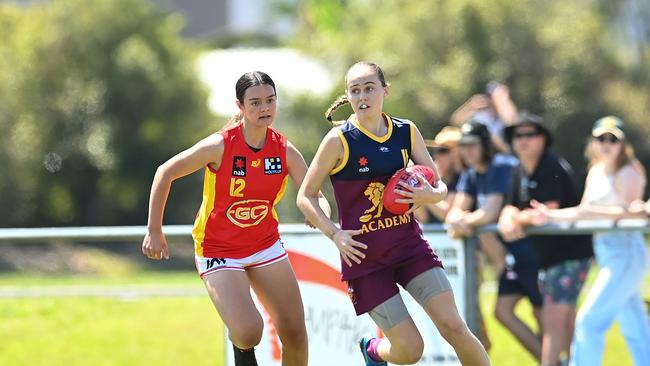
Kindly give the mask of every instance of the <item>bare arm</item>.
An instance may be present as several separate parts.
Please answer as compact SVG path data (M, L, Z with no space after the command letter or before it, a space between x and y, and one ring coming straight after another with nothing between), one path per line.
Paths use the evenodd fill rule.
M483 226L484 225L497 222L501 208L503 204L503 194L497 193L487 195L486 205L466 215L464 218L465 223L473 227Z
M523 225L516 220L517 215L521 212L518 208L512 205L506 205L501 211L498 221L498 229L505 241L509 242L517 240L522 238L526 235L523 229Z
M509 88L505 85L499 84L493 91L490 97L499 118L505 125L509 125L515 122L517 118L518 112L516 106L510 97Z
M474 201L472 197L463 192L457 192L449 210L446 221L450 222L455 221L459 219L467 213L472 206Z
M295 186L299 188L304 180L308 169L307 165L302 155L296 147L291 142L287 141L287 158L288 172ZM327 200L319 189L318 196L318 200L319 206L328 218L331 217L331 208ZM307 219L306 221L307 225L314 227Z
M614 188L617 194L623 201L622 206L609 206L593 205L585 203L581 204L578 211L577 216L585 219L592 218L619 219L639 217L636 213L630 210L630 207L633 202L642 199L646 183L645 176L631 166L626 166L619 171L615 177Z
M471 118L476 111L480 109L487 108L490 102L488 97L484 94L476 94L471 97L452 113L450 120L453 125L461 125Z
M472 228L464 222L464 218L468 213L474 202L474 199L470 196L463 192L457 192L445 221L448 227L448 235L453 238L458 238L471 235L472 233Z
M454 190L453 192L448 192L447 196L444 200L439 202L435 204L428 204L425 206L426 210L435 216L440 221L444 222L451 208L454 199L456 194Z
M310 166L300 187L297 197L297 205L308 221L318 228L329 238L333 241L339 250L342 258L348 266L352 266L352 262L360 263L365 256L359 249L367 249L366 245L353 239L352 236L360 234L362 230L341 230L335 225L321 208L319 204L319 193L324 181L329 174L344 158L344 148L336 128L328 133L323 140Z
M642 174L632 167L628 166L623 168L616 176L615 181L614 188L617 194L622 200L623 204L619 206L594 205L589 203L589 198L584 194L581 204L576 207L545 211L549 218L555 221L571 221L585 219L609 219L614 220L628 218L639 217L636 213L629 210L631 203L641 199L645 188L645 178ZM594 173L592 168L589 173L586 185L590 185L590 178ZM584 192L590 192L587 186ZM544 207L538 205L537 208L541 207L544 212Z
M498 221L498 229L504 240L509 242L524 238L526 234L524 230L526 226L539 224L538 221L541 221L537 210L531 208L522 210L512 205L506 205L501 211ZM559 207L559 201L545 201L545 206L552 209L555 209Z
M531 225L535 225L538 218L537 212L531 208L518 211L514 217L515 222L519 225L526 226ZM560 206L558 201L548 201L543 204L550 209L556 210L560 210L559 208ZM573 209L571 208L564 208L567 209Z
M223 152L223 137L218 134L213 134L200 141L193 146L173 157L157 168L153 181L150 196L147 227L148 231L143 243L143 253L153 259L168 258L167 244L162 231L163 216L171 185L174 180L183 177L209 165L216 169L220 163Z

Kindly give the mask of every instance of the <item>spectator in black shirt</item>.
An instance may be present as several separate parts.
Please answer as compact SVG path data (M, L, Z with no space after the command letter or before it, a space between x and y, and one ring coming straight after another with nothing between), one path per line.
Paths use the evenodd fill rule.
M576 206L580 201L580 195L576 188L571 167L565 160L548 151L552 141L552 136L539 117L522 111L516 123L505 128L505 140L512 145L514 151L520 161L520 165L514 169L511 193L499 219L499 229L505 241L514 241L525 237L524 228L533 223L535 211L531 209L530 201L535 200L543 203L552 208L562 208ZM562 354L567 358L573 335L576 311L576 301L587 274L593 254L591 236L559 236L531 236L535 245L540 263L540 286L543 296L542 325L543 330L542 353L542 366L554 366L559 363Z
M496 222L505 199L510 190L512 165L497 161L487 128L482 123L468 122L461 127L463 136L460 142L461 155L468 169L462 173L457 186L457 193L447 218L448 232L452 237L473 236L475 228ZM522 240L504 245L495 233L483 233L478 235L481 249L489 259L499 277L498 296L494 312L497 318L532 356L539 360L541 352L541 344L539 338L530 327L519 318L515 312L516 304L526 297L530 300L536 319L540 321L542 300L537 283L538 271L537 259L531 240Z

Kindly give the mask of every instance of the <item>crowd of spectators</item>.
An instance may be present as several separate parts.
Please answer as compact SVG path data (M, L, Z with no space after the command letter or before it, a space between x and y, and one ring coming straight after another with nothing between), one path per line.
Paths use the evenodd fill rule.
M498 233L479 233L479 253L494 270L498 279L498 296L493 315L542 366L571 365L597 365L601 363L606 329L617 319L636 365L650 365L650 324L641 296L641 287L648 268L647 248L641 232L613 232L590 235L526 235L526 228L554 222L587 219L620 219L646 216L650 204L642 201L645 184L645 170L634 155L634 150L626 139L624 122L616 116L606 116L595 121L584 151L590 165L584 193L579 192L574 172L569 163L553 151L553 135L542 118L526 111L520 111L512 100L507 85L490 81L484 93L473 95L451 115L450 123L427 142L449 192L448 199L415 211L420 222L444 223L451 238L475 237L477 228L489 224L498 224ZM599 265L596 279L578 312L577 302L588 272L595 261ZM516 315L515 306L524 299L530 302L536 324L532 328ZM477 335L487 350L492 346L478 309L480 331Z

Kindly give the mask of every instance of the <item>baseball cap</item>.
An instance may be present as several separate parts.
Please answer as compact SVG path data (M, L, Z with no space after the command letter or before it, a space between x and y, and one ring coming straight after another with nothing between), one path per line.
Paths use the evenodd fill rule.
M597 137L607 133L614 135L617 139L624 139L625 135L623 128L623 121L619 117L613 116L606 116L597 120L594 124L592 130L592 136Z
M484 124L474 121L470 121L463 124L460 129L461 135L459 142L461 144L468 144L477 143L488 144L490 140L490 134L487 128Z
M426 146L431 147L444 147L455 146L460 140L462 136L459 128L454 126L446 126L442 128L442 129L435 137L434 139L426 139L425 142Z

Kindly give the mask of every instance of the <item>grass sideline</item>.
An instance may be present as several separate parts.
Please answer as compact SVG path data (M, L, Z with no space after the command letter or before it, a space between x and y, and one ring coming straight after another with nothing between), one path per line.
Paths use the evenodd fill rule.
M195 365L200 364L223 365L223 327L207 295L192 297L93 298L70 297L58 298L0 298L0 365L22 365L45 364L53 366L94 365ZM0 288L40 286L103 286L126 285L179 286L203 287L195 272L147 272L124 276L103 277L81 276L38 276L0 275ZM535 365L534 361L496 321L490 314L496 299L494 293L482 292L481 301L493 346L490 356L494 365L505 366L518 366ZM621 335L616 326L608 333L604 364L614 366L631 364L631 360ZM524 302L516 309L527 321L531 319L529 306ZM650 282L649 278L646 282L646 291Z

